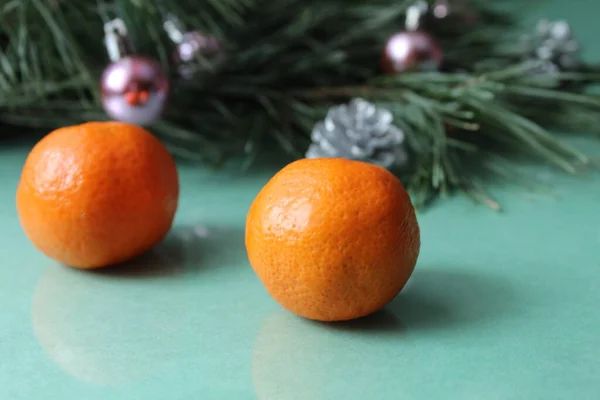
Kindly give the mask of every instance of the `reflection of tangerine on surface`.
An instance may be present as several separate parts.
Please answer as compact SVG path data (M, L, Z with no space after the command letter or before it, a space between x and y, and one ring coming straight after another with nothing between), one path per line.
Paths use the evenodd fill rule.
M531 381L521 375L522 357L505 354L501 357L512 357L515 362L503 370L499 370L497 344L483 347L458 340L456 335L424 335L420 332L413 332L391 313L375 322L375 326L353 326L360 320L352 321L344 327L330 323L324 324L307 321L284 312L277 312L268 317L261 328L255 342L252 358L252 378L257 397L261 400L343 400L432 399L442 398L471 399L498 399L515 398L531 387ZM493 339L483 340L491 343Z
M519 303L518 294L501 275L447 267L442 269L421 269L399 297L381 312L366 318L340 323L314 323L283 312L273 313L263 322L255 342L252 359L252 380L259 400L317 399L321 400L454 399L509 399L516 398L552 377L545 368L524 368L522 351L530 357L538 356L542 362L547 355L537 354L529 342L524 342L522 332L499 332L501 318L510 317L509 323L516 323L513 306Z
M34 333L45 352L60 368L78 380L89 383L112 386L144 378L160 370L174 354L181 351L179 338L185 324L186 314L181 306L183 300L168 282L171 278L158 275L154 278L127 279L123 276L111 275L106 272L96 273L83 272L54 264L45 269L32 298L32 322ZM143 266L129 265L120 268L143 271Z
M277 312L267 317L260 330L255 342L252 359L252 378L257 397L261 400L282 400L331 399L360 400L376 398L380 399L392 371L398 363L398 353L403 353L403 347L398 345L401 341L410 346L410 341L404 336L399 322L393 314L384 311L362 320L330 324L308 321L284 312ZM402 370L397 370L393 373L397 380L402 374ZM379 371L381 375L377 376L372 371Z
M263 400L296 400L321 399L319 388L325 385L327 376L314 369L319 365L318 351L327 352L327 346L320 344L318 335L307 334L317 328L306 321L304 325L296 318L290 315L279 312L268 317L260 331L255 343L252 359L252 379L258 399Z

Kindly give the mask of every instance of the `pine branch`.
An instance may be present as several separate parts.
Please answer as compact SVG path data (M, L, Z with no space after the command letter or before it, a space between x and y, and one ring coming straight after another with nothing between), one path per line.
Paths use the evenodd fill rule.
M517 45L518 22L511 13L497 10L485 0L473 2L477 18L470 26L450 18L426 26L445 49L446 62L442 71L383 76L378 65L383 42L402 25L409 1L375 0L333 0L317 2L306 0L108 0L93 2L86 0L11 0L0 7L0 133L22 128L52 129L59 126L107 118L99 104L98 77L108 62L102 38L104 21L118 16L126 22L135 52L158 58L172 77L171 101L164 117L151 127L179 158L218 164L231 157L244 156L243 168L247 168L264 153L280 148L294 157L303 157L313 125L324 116L330 106L361 96L393 111L398 125L406 132L414 163L412 170L400 172L420 203L426 203L439 194L461 189L496 209L500 207L485 192L472 165L491 155L519 154L544 161L572 174L578 171L579 165L589 163L586 155L562 142L552 130L598 133L600 125L600 97L582 92L587 86L600 81L600 70L587 66L580 72L546 76L535 72L539 65L521 62L522 49ZM167 13L175 14L186 26L218 37L226 45L227 61L189 80L179 79L170 59L173 47L161 25ZM565 90L565 84L578 90Z

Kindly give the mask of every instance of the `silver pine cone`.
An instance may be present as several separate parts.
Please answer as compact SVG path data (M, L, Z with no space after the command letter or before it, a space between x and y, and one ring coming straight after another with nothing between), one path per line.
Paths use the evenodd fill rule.
M528 49L525 59L530 59L544 61L543 72L550 73L565 72L577 70L581 64L580 49L579 43L573 38L570 26L566 21L562 20L554 21L542 20L539 21L534 35L525 38Z
M374 104L357 97L348 103L334 107L329 110L325 119L314 127L311 136L313 142L306 153L306 158L344 158L368 162L388 169L405 167L408 161L408 156L405 147L405 136L403 131L393 124L393 115L388 109L377 108Z

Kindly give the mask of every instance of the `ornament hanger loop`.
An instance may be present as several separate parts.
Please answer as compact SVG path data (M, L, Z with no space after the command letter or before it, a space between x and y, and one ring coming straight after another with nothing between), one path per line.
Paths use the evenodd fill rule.
M180 20L172 14L168 14L163 24L163 28L171 40L176 44L183 42L184 38L184 34L182 25Z
M127 52L126 38L128 33L127 28L122 19L117 18L104 23L105 40L104 38L105 44L109 58L113 62L115 62L122 58Z
M408 7L406 14L405 26L406 30L411 31L415 31L419 29L422 18L427 12L429 7L427 2L423 0L420 0Z

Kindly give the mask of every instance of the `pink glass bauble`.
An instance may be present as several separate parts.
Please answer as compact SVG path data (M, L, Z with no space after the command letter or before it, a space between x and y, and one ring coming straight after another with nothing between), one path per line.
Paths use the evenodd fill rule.
M198 31L191 31L183 34L181 42L176 45L174 56L174 60L178 65L178 69L181 75L185 78L190 78L196 73L208 69L197 59L201 57L212 66L223 60L224 55L224 51L220 41L215 37L205 35Z
M450 17L454 20L458 19L460 21L467 24L473 24L477 19L477 15L474 9L468 5L467 1L461 0L436 0L432 6L432 13L435 18L439 20Z
M429 71L438 70L443 60L443 53L440 46L434 38L425 32L415 31L406 31L395 34L390 37L385 45L382 57L382 68L385 73L392 74L413 71Z
M146 125L152 123L160 117L165 106L168 95L169 87L168 78L158 62L148 58L139 56L127 56L109 65L103 73L100 81L103 106L108 115L115 120L140 125Z

